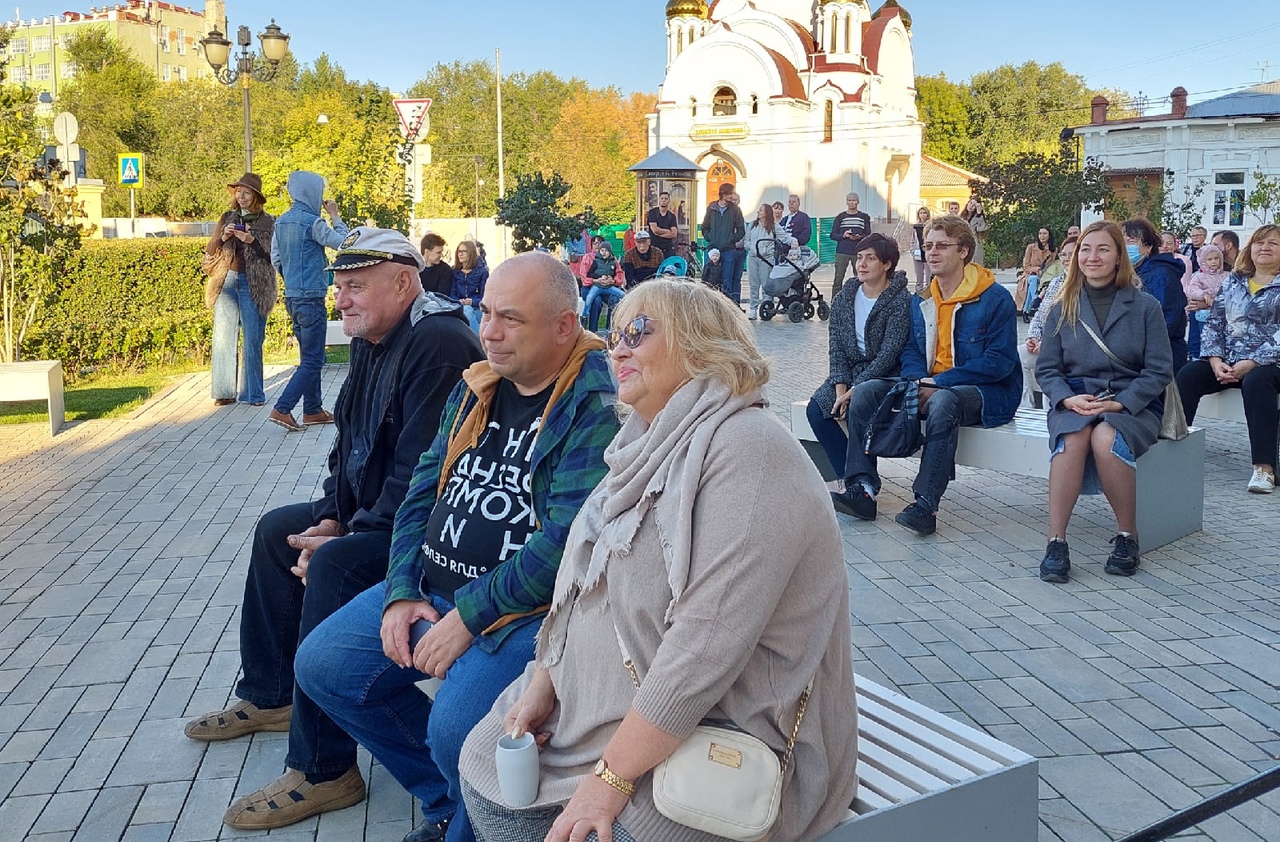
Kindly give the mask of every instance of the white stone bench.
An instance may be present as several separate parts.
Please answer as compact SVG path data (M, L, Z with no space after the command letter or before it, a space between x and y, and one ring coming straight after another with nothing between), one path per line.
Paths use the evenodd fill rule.
M343 322L339 320L327 322L326 341L326 346L347 345L351 345L351 337L346 335L343 330Z
M823 842L921 842L926 839L950 842L1030 842L1038 833L1038 760L1027 754L866 679L855 678L858 721L857 794L849 817L833 830L819 838Z
M1200 399L1196 413L1196 418L1207 417L1243 423L1247 423L1244 411L1242 393L1240 389L1230 388L1218 393L1205 395Z
M51 436L55 436L65 422L63 371L59 360L0 364L0 402L16 402L36 400L47 401Z
M1203 429L1192 428L1190 435L1182 441L1161 440L1137 461L1137 527L1143 549L1154 549L1200 530L1203 525L1204 501L1203 497L1205 436ZM1010 424L992 428L961 427L955 464L1047 479L1049 470L1048 434L1043 410L1021 407ZM808 402L796 401L791 406L791 429L829 480L836 477L817 442L804 411Z

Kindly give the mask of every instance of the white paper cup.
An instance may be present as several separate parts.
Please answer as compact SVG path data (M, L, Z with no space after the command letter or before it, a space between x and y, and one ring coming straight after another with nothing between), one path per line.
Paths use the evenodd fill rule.
M531 805L537 798L540 771L538 752L533 733L526 733L517 739L508 734L501 737L498 742L495 756L497 776L502 796L508 807L521 808Z

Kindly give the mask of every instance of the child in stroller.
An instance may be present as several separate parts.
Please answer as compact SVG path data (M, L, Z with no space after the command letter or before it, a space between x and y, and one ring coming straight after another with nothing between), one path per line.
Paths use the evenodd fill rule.
M771 242L762 240L756 244L758 256L772 267L762 289L765 299L760 303L758 313L760 320L769 321L775 314L785 312L793 324L811 318L816 314L823 322L830 318L830 308L820 292L811 280L811 275L820 263L816 252L807 247L794 247L789 250L769 248Z
M707 261L702 270L701 279L704 284L718 291L723 291L723 266L720 260L720 250L711 247L707 254Z

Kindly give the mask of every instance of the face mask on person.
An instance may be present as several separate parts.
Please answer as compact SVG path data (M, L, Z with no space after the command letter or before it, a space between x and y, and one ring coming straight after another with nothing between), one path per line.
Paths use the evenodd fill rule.
M1135 244L1127 244L1126 249L1131 263L1137 263L1142 257L1139 246Z

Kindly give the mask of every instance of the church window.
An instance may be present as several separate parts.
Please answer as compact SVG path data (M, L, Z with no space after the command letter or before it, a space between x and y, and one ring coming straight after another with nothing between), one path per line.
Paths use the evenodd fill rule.
M751 96L751 115L757 115L758 113L759 99L757 95L753 94Z
M736 114L737 104L737 99L736 94L730 87L720 87L715 92L713 96L713 116L731 116Z
M833 121L834 105L832 100L826 100L824 104L823 141L825 144L833 141Z
M697 103L696 98L691 97L690 101L691 109L691 116L696 118L697 114Z
M852 15L846 15L845 20L844 40L845 42L845 52L851 52L852 36Z
M682 52L684 44L684 34L683 30L677 30L676 49L677 56Z
M833 13L830 19L830 24L828 28L831 41L829 51L830 53L835 54L837 51L836 40L837 42L837 16Z

